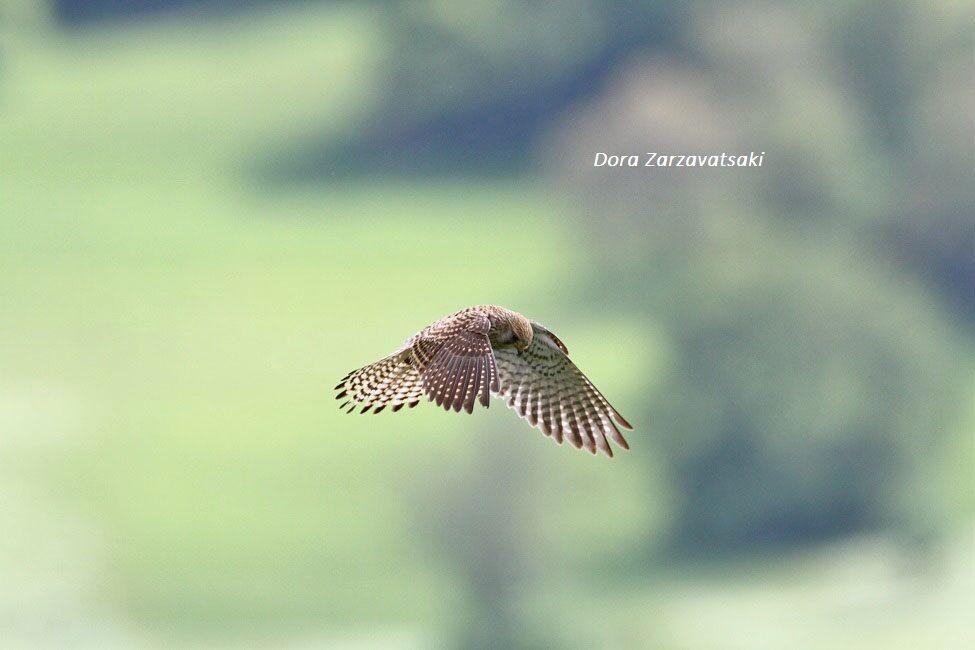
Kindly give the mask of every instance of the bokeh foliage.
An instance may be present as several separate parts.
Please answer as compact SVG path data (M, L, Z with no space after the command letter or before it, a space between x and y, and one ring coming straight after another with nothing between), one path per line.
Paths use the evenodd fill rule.
M753 548L761 544L799 543L872 527L905 526L912 535L931 535L946 496L933 489L917 500L918 486L929 481L930 464L958 412L960 329L971 329L967 319L955 320L957 307L969 301L971 286L944 269L970 241L968 233L938 261L908 258L889 240L903 214L904 197L939 173L911 154L911 146L890 135L898 101L912 124L920 120L912 101L901 96L897 72L871 74L872 86L848 83L890 39L891 21L906 32L926 17L904 8L859 34L858 51L838 60L821 56L834 36L832 10L780 9L769 12L746 4L697 16L694 58L678 63L675 57L633 62L600 99L572 114L551 144L553 177L578 202L592 252L602 259L606 284L615 287L614 309L635 308L670 332L673 365L646 413L661 427L679 502L674 544L681 548ZM591 167L592 151L684 153L757 151L766 153L766 167L740 170L607 169ZM929 221L957 209L957 192L950 192L932 217L908 220L926 233L941 231ZM965 287L956 294L938 293L937 284ZM963 169L966 158L958 154L948 166Z

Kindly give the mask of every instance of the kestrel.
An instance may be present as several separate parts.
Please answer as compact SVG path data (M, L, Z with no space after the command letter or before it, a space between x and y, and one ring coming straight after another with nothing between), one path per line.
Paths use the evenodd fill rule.
M586 447L593 455L599 449L612 458L613 454L608 438L626 450L630 448L617 426L633 429L568 357L568 350L559 338L538 323L501 306L483 305L468 308L446 317L421 330L390 356L349 373L336 387L338 399L345 399L341 406L351 412L361 405L360 413L378 413L390 405L393 413L404 406L415 407L423 395L446 410L473 412L475 399L488 408L491 393L497 394L524 419L560 444L567 438L576 448Z

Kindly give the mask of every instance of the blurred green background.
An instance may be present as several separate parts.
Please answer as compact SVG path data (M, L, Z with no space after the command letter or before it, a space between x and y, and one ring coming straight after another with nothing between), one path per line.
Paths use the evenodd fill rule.
M569 647L695 649L975 648L975 182L975 2L853 2L608 3L589 1L517 3L122 0L0 1L0 646L14 648L304 648ZM554 445L498 403L473 417L446 415L432 408L360 418L339 413L330 389L348 370L383 356L427 323L464 306L501 303L546 323L564 339L577 362L635 426L630 451L611 461ZM767 153L759 169L605 169L591 166L595 153Z

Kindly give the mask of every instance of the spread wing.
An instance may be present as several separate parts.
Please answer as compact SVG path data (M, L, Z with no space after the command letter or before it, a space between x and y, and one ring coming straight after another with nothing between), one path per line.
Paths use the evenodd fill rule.
M560 444L565 438L578 448L585 447L595 455L597 448L612 458L613 453L608 438L626 450L630 448L616 425L632 430L632 426L623 418L569 358L563 344L545 329L533 323L534 334L532 344L522 352L508 348L495 350L500 386L499 395L524 419Z
M391 404L394 412L406 405L412 408L419 402L423 388L421 377L412 358L409 350L404 350L348 374L335 388L338 392L336 399L346 399L340 406L351 412L358 405L362 405L361 413L365 413L371 409L378 413Z
M446 410L459 411L462 407L471 414L477 398L484 407L489 407L490 391L498 391L498 373L494 355L488 335L490 321L486 316L479 314L470 314L446 325L443 329L430 335L437 343L435 351L421 373L423 388L429 399ZM421 346L431 347L426 340Z
M439 406L457 411L463 408L470 414L477 398L486 408L489 404L490 392L498 392L498 373L489 339L490 320L481 310L468 309L436 322L413 337L396 353L350 373L336 386L337 399L346 399L340 406L351 412L361 404L361 413L382 411L389 404L394 412L405 406L415 407L424 393Z

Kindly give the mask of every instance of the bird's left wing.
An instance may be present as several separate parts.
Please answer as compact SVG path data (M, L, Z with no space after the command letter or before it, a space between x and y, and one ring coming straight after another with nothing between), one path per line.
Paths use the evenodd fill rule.
M432 336L436 339L435 351L421 373L424 390L430 400L447 410L459 411L462 407L470 414L473 410L475 398L485 407L489 407L490 391L498 391L498 377L495 359L488 335L491 321L484 315L471 313L462 315L447 323ZM425 341L419 341L417 348L429 347Z
M613 453L608 438L624 449L630 449L616 424L632 431L632 426L615 410L598 390L569 358L562 343L545 329L534 324L533 342L523 351L508 348L495 350L500 384L499 396L524 419L560 444L565 438L578 448L586 447L594 455L598 449L611 457Z
M375 414L380 412L390 404L394 413L406 405L412 408L418 404L422 393L422 385L421 378L414 364L410 362L408 350L402 350L385 358L349 373L342 380L335 388L338 392L336 399L345 400L340 407L351 413L358 405L362 407L360 413L365 413L372 409Z

